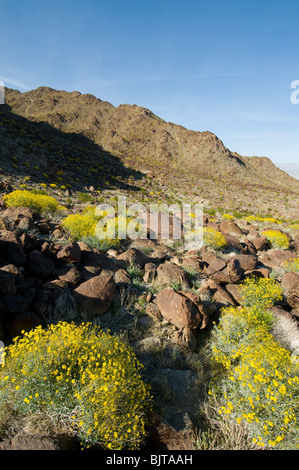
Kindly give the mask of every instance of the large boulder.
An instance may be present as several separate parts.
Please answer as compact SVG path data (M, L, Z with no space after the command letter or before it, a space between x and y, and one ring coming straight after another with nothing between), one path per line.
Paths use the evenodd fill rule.
M237 260L239 263L241 269L245 271L249 271L254 269L256 268L258 264L258 257L250 254L240 254L235 256L230 260Z
M281 279L281 285L284 291L288 304L294 309L298 308L299 306L299 273L295 272L288 272L284 274L283 275Z
M232 220L226 219L228 220L223 220L220 224L220 231L225 234L229 234L238 237L243 235L243 233L239 226Z
M40 277L45 280L48 279L55 267L55 263L54 260L37 250L34 250L29 253L28 260L28 267L35 275Z
M66 245L62 247L62 249L58 251L57 255L57 259L63 262L68 263L79 263L81 258L81 253L80 246L75 242Z
M156 301L158 307L164 319L175 326L179 329L182 329L187 326L192 329L196 328L200 325L202 320L202 316L198 309L191 299L169 288L167 288L160 291L157 296Z
M179 266L178 266L173 263L169 262L165 262L157 267L156 275L155 284L163 286L170 285L173 283L179 285L184 289L188 289L190 286L185 270Z
M115 282L112 276L106 273L102 273L84 282L74 289L73 294L74 299L81 310L87 312L92 312L96 313L100 315L106 312L109 308L113 299L115 290Z
M116 260L119 260L124 261L127 263L132 263L137 266L141 268L144 268L145 264L150 262L151 260L139 250L135 248L130 248L121 254L116 256Z
M27 256L24 251L22 245L20 238L14 233L9 231L1 232L0 239L0 258L6 262L6 264L13 264L16 266L20 266L24 264L27 260Z

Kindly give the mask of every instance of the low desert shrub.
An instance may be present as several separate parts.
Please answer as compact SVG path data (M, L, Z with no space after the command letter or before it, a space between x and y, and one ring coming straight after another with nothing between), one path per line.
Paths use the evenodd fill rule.
M282 300L282 296L283 292L280 284L273 279L267 278L258 278L253 276L247 278L240 284L239 289L242 300L241 302L244 307L252 307L261 309L265 309L271 306L275 302Z
M69 232L74 240L78 240L87 237L91 242L95 243L95 238L99 238L100 246L106 247L105 246L117 244L118 237L121 230L125 231L131 219L128 217L111 217L108 224L105 217L105 223L102 228L98 226L99 222L104 218L106 214L102 215L97 215L96 206L87 206L82 213L72 214L65 218L62 222L63 227ZM105 233L105 238L100 238L103 229Z
M37 194L33 192L25 190L16 190L6 195L3 199L5 203L8 207L14 206L15 207L28 207L40 213L51 213L56 211L58 207L58 203L56 199L47 195L43 194Z
M225 238L222 233L218 231L211 227L204 227L203 230L203 239L204 245L212 248L216 250L220 250L226 247L227 243Z
M285 271L292 272L299 272L299 257L288 260L288 261L285 262L284 267Z
M290 352L285 349L276 339L272 333L275 329L275 316L265 309L281 298L281 291L276 282L270 279L265 280L261 278L253 280L249 279L243 284L243 304L241 308L230 307L223 309L219 324L213 330L211 340L211 358L217 372L209 392L211 399L211 406L215 408L215 402L219 404L217 412L220 416L219 422L225 421L225 428L234 427L233 423L238 423L251 439L251 443L260 448L289 450L298 449L298 425L297 418L299 410L298 398L299 388L298 366L291 358ZM209 407L209 399L205 406Z
M263 448L298 449L298 425L297 418L299 410L298 400L299 388L298 370L291 360L290 353L280 346L271 333L268 321L263 322L261 316L257 317L255 309L249 308L237 309L232 307L223 311L221 321L214 331L212 350L212 360L222 367L223 376L211 389L211 395L216 394L221 404L217 412L222 415L228 415L238 423L243 423L251 436L252 442Z
M271 247L281 249L288 249L289 247L289 240L286 234L282 232L279 230L267 230L263 232L262 231L262 236L265 236L269 241L271 245Z
M0 417L4 410L11 409L21 419L30 419L37 414L42 421L43 416L77 436L84 447L100 444L103 448L117 450L138 448L145 435L144 416L150 404L150 394L148 386L141 380L142 367L132 350L117 338L96 328L89 323L78 325L73 323L61 322L46 329L39 327L14 339L13 344L6 348L5 363L0 371L1 390L0 395ZM5 436L5 426L0 422L1 432Z

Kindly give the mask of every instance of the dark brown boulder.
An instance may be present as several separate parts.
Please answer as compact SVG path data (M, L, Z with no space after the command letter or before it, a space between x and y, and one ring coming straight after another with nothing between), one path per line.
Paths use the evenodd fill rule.
M179 285L184 289L188 289L190 286L185 270L179 266L178 266L173 263L169 262L165 262L157 267L156 275L155 284L163 286L168 286L173 283Z
M67 263L79 263L81 259L81 252L80 247L77 242L73 242L63 246L63 247L57 254L57 259L62 262Z
M233 258L228 261L227 268L227 272L228 276L230 279L231 283L238 283L243 278L244 272L244 271L241 266L240 262L238 258Z
M179 329L182 329L187 326L192 329L196 328L200 325L202 320L202 316L198 309L191 299L181 294L176 292L169 288L167 288L159 292L156 299L157 305L164 319L175 326Z
M9 333L11 337L15 337L20 335L23 330L27 332L40 325L41 325L41 319L33 312L22 312L13 317L7 324L7 328Z
M29 253L28 266L28 268L37 276L41 277L43 279L47 280L55 267L55 263L54 260L37 250L34 250Z
M240 254L233 257L232 260L237 260L239 263L242 270L247 271L252 270L256 268L258 263L258 257L250 254Z
M112 276L108 274L102 274L96 276L81 284L73 291L73 296L78 306L82 311L89 312L93 312L99 314L99 315L105 313L109 308L113 299L115 290L115 282Z
M121 254L116 256L116 260L119 260L124 261L127 263L132 263L137 266L141 268L144 268L145 264L151 262L151 259L149 258L145 255L139 250L135 248L130 248Z
M223 220L220 224L220 231L224 234L229 234L238 237L243 235L243 233L239 226L232 220L226 219L228 220Z
M14 233L9 231L1 232L0 239L0 252L5 260L6 264L13 264L16 266L20 266L24 264L27 260L27 256L24 251L22 245L20 238Z

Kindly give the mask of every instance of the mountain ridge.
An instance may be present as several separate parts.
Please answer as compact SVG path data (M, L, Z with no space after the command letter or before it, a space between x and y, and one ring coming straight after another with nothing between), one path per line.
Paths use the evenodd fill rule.
M282 217L286 211L291 217L299 213L299 181L274 165L268 157L242 156L228 149L216 135L209 131L192 131L178 124L165 121L148 109L137 105L121 104L117 107L90 94L82 94L77 91L61 91L48 87L41 87L23 93L10 89L5 90L6 103L14 114L36 123L44 123L66 134L82 135L121 161L123 165L145 175L152 173L159 182L173 191L181 193L182 197L187 197L229 208L239 210L243 207L250 210L253 194L244 196L246 192L255 192L254 197L258 211L268 211L272 201L277 200L274 208ZM283 196L289 201L283 204ZM290 198L294 200L293 206L290 205Z

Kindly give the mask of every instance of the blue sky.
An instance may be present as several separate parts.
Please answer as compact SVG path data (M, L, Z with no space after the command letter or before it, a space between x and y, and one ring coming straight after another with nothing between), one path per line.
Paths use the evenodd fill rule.
M229 149L243 155L267 156L278 166L299 177L299 105L291 104L291 83L299 78L298 43L299 0L253 0L249 2L232 0L153 0L149 1L139 0L68 0L47 2L43 0L0 0L1 23L0 34L1 47L0 64L0 78L6 86L24 91L42 86L47 86L68 91L78 90L82 93L90 93L117 106L123 103L136 104L150 109L161 118L198 131L208 130L215 133Z

